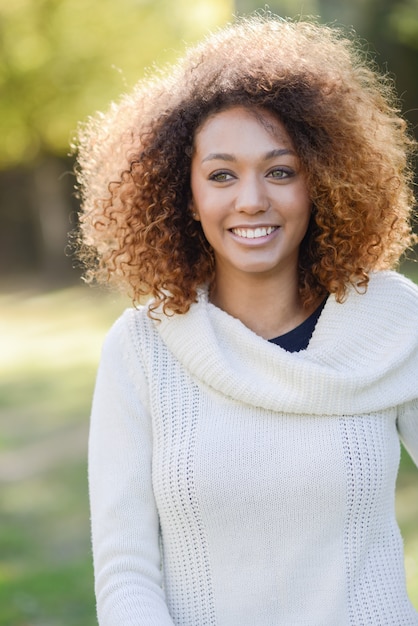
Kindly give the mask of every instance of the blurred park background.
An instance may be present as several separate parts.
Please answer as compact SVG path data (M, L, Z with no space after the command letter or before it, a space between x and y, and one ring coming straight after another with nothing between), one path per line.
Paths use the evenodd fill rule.
M147 68L173 60L188 44L237 15L266 7L251 0L63 0L0 0L0 587L0 626L94 626L95 620L86 475L86 454L89 408L101 343L106 330L129 302L116 295L85 287L66 250L68 232L76 226L77 211L70 145L78 122L131 88ZM383 69L394 75L404 112L413 129L418 129L418 0L270 0L271 12L290 17L313 15L324 22L333 22L356 30ZM398 516L405 539L408 586L413 602L418 609L418 473L407 456L403 454L397 494ZM400 269L418 282L418 267L406 262Z

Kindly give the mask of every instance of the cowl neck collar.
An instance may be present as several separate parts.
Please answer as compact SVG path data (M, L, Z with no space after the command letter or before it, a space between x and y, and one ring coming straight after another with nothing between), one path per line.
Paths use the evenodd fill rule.
M337 303L333 295L329 296L320 316L307 350L296 353L290 353L258 336L236 319L210 303L206 291L200 292L198 300L185 315L160 316L156 327L165 344L195 380L232 400L274 411L319 415L338 415L371 412L400 404L418 396L418 289L411 281L393 272L380 272L372 275L366 294L351 288L344 303Z

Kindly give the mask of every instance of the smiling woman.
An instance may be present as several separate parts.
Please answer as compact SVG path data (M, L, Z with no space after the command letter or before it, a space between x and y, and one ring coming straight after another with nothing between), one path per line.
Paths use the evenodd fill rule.
M299 248L308 228L311 212L311 202L305 176L288 134L282 123L269 112L233 107L212 116L197 130L191 164L191 208L194 218L200 222L205 236L212 248L215 262L215 273L210 300L222 309L242 319L246 325L266 338L274 337L303 321L313 311L304 308L300 301L298 279ZM261 317L250 310L249 303L261 292L270 299L269 316ZM280 301L276 297L277 293L281 294Z
M414 242L410 223L413 201L409 157L413 145L397 110L390 83L375 72L356 45L337 30L307 22L255 17L228 26L193 48L169 71L141 84L106 113L90 120L80 135L79 178L83 197L80 253L87 264L87 278L108 281L125 289L135 299L150 298L144 306L128 310L112 327L105 342L93 401L89 450L89 470L94 565L100 626L297 626L418 625L418 615L406 596L402 541L395 517L394 496L401 440L418 461L418 288L393 270L402 253Z

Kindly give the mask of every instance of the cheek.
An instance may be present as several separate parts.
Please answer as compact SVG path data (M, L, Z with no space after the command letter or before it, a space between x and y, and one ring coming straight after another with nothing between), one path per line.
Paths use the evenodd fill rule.
M312 204L309 198L306 197L306 194L298 194L298 197L294 197L293 203L289 205L289 224L291 223L295 233L302 240L308 229L311 217L312 209Z
M311 204L308 204L300 217L301 230L302 238L305 236L308 230L311 217Z
M192 187L192 206L193 212L197 214L202 225L206 224L210 225L215 224L221 219L223 214L222 205L217 195L198 187L194 189Z
M299 218L303 221L309 222L310 217L312 209L312 202L304 186L302 190L301 188L295 195L294 200L294 206L298 208L296 212Z
M310 219L312 211L312 204L310 201L306 201L301 212L301 219L308 223Z

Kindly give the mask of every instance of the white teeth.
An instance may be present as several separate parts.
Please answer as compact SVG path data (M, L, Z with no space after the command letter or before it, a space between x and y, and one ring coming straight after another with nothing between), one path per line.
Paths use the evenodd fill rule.
M231 229L233 233L241 237L246 238L257 238L266 236L272 233L278 227L271 226L266 227L258 227L254 229L245 228L235 228Z

